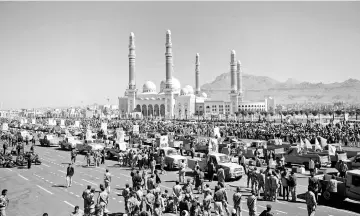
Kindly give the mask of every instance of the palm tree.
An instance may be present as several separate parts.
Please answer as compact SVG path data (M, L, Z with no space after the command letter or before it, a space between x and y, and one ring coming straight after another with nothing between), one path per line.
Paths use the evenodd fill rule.
M296 115L299 115L300 113L299 109L298 111L297 109L295 112Z
M355 113L356 115L356 119L357 121L357 117L360 113L360 109L356 109Z

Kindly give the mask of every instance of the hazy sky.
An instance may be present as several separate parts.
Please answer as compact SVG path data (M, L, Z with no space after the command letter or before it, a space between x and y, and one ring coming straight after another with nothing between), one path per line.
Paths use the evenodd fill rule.
M108 97L112 103L117 103L117 97L123 95L128 83L128 40L130 32L134 32L136 37L136 76L137 88L141 90L145 80L153 80L158 87L161 80L165 79L165 35L167 28L172 31L175 76L179 79L182 85L195 85L194 63L196 53L200 53L201 70L200 77L201 84L211 81L217 76L229 70L230 49L236 50L238 59L242 61L244 73L267 76L282 82L291 77L302 81L321 82L330 82L343 81L349 78L360 79L360 2L0 2L0 100L3 104L3 109L16 108L27 108L47 106L68 106L95 103L105 103Z

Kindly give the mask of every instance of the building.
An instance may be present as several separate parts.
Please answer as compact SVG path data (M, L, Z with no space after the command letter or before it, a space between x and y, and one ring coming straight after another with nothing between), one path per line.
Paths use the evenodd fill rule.
M199 83L200 75L200 63L199 54L196 54L195 63L195 89L190 85L186 85L182 88L179 80L174 77L171 33L169 29L166 33L165 54L166 69L165 70L165 79L161 81L158 89L153 81L146 81L143 85L141 91L137 89L135 77L135 62L136 58L135 47L135 35L131 33L129 39L129 77L128 88L125 92L124 96L118 98L119 104L119 115L124 117L131 113L136 114L136 117L164 117L168 119L175 118L180 118L182 119L199 115L202 116L223 114L236 116L234 115L240 110L255 110L268 111L268 98L260 102L249 102L243 101L244 95L242 87L242 74L240 61L236 61L236 55L235 50L231 51L230 60L231 84L230 96L228 100L211 100L206 93L201 91Z

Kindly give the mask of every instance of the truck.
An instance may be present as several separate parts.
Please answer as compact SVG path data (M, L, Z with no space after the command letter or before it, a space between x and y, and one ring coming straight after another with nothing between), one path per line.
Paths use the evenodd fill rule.
M342 160L347 164L349 170L360 169L360 151L357 155L346 160Z
M319 152L317 152L318 154L323 156L325 155L329 155L329 145L334 146L336 149L336 154L334 155L330 155L331 167L335 167L336 163L341 160L344 161L346 161L348 159L347 154L346 152L342 150L341 145L342 144L329 144L325 146L324 146L323 150Z
M42 147L43 146L59 146L60 142L61 140L62 142L62 138L58 137L54 136L56 135L51 134L48 134L44 135L41 139L40 137L39 141Z
M77 143L78 144L82 144L84 141L81 140L77 137L72 136L68 136L63 140L59 142L61 149L66 150L71 150L75 148L76 148Z
M346 178L342 178L336 177L337 183L338 181L337 188L337 192L336 194L332 194L327 191L327 186L331 177L331 175L325 174L322 179L320 179L321 196L322 200L328 201L330 200L343 201L347 198L360 202L360 170L351 170L346 172Z
M180 167L180 163L183 159L186 164L187 164L187 158L183 156L181 156L179 152L174 148L170 147L161 147L163 148L159 148L155 156L156 164L159 165L161 164L161 155L164 155L165 167L169 170L177 169Z
M197 161L202 171L208 172L208 161L212 160L216 168L216 172L221 167L224 169L225 173L225 181L229 181L235 179L240 179L245 173L243 166L240 165L236 163L231 162L230 158L228 155L220 153L209 153L206 158L200 158L188 159L188 167L192 169L195 169L196 163Z
M76 150L80 153L86 153L84 152L103 150L105 147L105 145L97 140L86 140L86 143L76 144Z
M329 155L323 156L318 154L314 152L306 152L302 151L300 147L296 146L291 146L293 147L290 147L289 151L284 154L285 162L288 166L291 166L291 164L297 164L304 165L307 170L309 167L309 162L311 158L315 163L315 161L319 161L320 165L326 167L330 165Z

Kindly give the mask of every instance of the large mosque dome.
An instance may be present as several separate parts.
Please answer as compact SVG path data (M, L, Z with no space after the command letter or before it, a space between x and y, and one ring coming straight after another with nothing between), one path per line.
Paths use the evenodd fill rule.
M143 86L143 93L150 92L156 92L156 85L151 81L146 81L144 85Z
M172 77L172 90L176 92L176 91L180 91L181 87L180 81L176 78L174 77ZM166 80L162 80L164 81L161 81L160 86L160 92L163 92L166 86Z

